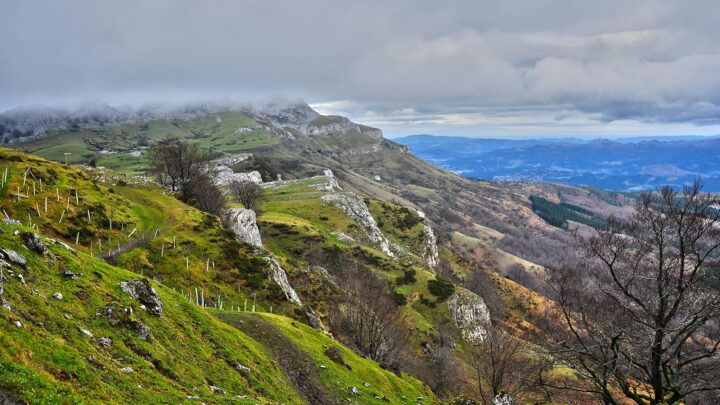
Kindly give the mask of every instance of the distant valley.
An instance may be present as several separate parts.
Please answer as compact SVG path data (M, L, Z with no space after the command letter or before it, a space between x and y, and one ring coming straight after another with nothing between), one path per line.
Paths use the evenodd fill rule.
M414 135L393 140L410 147L417 156L457 173L471 178L512 181L559 182L575 185L587 185L613 191L632 192L655 189L664 185L681 187L699 177L703 179L707 191L720 192L720 137L641 137L612 140L548 139L508 140L422 135Z

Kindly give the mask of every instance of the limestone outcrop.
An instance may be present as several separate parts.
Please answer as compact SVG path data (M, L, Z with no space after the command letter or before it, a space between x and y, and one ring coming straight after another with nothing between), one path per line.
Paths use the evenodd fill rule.
M323 196L322 200L339 208L347 215L358 223L366 232L371 242L385 254L390 257L395 257L395 254L391 248L391 243L380 230L366 205L363 200L353 193L337 193Z
M297 294L289 282L285 271L274 257L270 256L265 258L268 263L272 280L279 286L286 296L287 300L299 306L303 305Z
M215 180L216 185L223 187L228 185L234 181L249 181L258 184L262 183L262 178L259 172L255 171L240 173L235 173L232 168L237 164L247 160L253 155L251 154L240 154L228 158L212 161L210 170Z
M262 240L256 221L256 213L252 210L241 208L231 208L226 211L225 222L228 228L232 230L239 239L253 246L260 247L262 246Z
M424 244L423 258L427 261L428 266L432 269L436 268L439 264L439 254L437 242L437 239L433 231L432 227L427 224L423 224L423 232L425 237Z
M471 344L479 344L486 338L490 324L490 313L483 299L470 291L455 292L447 302L449 310L456 325L461 332L462 338L467 342Z
M135 299L145 306L148 312L156 316L161 316L163 312L163 304L160 299L158 294L147 279L136 279L126 282L121 282L120 286L122 290L130 295Z

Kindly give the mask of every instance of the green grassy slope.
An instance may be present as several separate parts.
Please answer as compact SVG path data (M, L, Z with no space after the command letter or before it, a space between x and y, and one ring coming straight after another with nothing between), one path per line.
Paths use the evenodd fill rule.
M186 205L152 185L131 185L124 182L129 179L109 172L87 171L7 149L0 148L0 176L8 169L8 183L0 192L0 206L10 217L21 220L26 225L34 224L46 235L66 241L82 252L98 256L108 253L109 248L138 241L140 234L154 238L113 258L114 264L162 282L186 294L194 294L194 288L204 291L208 305L214 305L220 297L226 307L240 307L255 292L259 308L266 310L273 305L276 311L290 311L279 288L266 277L266 264L256 256L251 247L237 241L233 233L223 228L218 219ZM22 196L19 200L15 195L19 187ZM28 167L32 172L23 176ZM135 233L128 237L136 227Z
M0 225L0 245L24 255L28 261L26 269L16 265L5 270L3 301L8 305L0 310L0 387L16 398L34 403L84 402L89 403L178 403L195 396L214 402L229 401L239 394L248 402L280 402L297 403L301 400L270 353L254 340L214 319L176 292L158 283L153 283L163 303L164 313L159 318L140 309L139 303L121 290L120 283L138 278L137 274L104 263L83 253L71 251L58 244L49 245L51 253L43 257L22 247L19 236L14 235L15 230L30 231L27 227ZM106 305L114 305L119 323L113 325L105 314ZM146 340L139 339L136 322L151 329L151 337ZM222 388L228 394L222 397L212 393L210 385ZM60 269L66 269L76 274L78 279L63 277ZM251 372L244 373L236 369L237 362L251 368ZM109 347L99 344L102 337L113 339ZM63 299L53 298L54 293L62 293ZM133 372L122 372L125 367L131 367ZM17 274L22 274L26 284L20 281ZM131 315L125 312L125 308L132 309ZM86 335L82 329L90 332L93 336Z
M254 117L241 112L222 112L186 119L178 118L158 119L102 126L94 128L66 129L51 130L46 136L18 145L23 150L51 160L65 161L65 153L72 153L68 157L69 163L81 163L95 157L98 165L128 173L141 173L146 163L143 155L137 157L129 154L133 151L144 153L143 146L170 136L186 139L197 144L203 148L227 152L235 152L264 145L276 144L279 139L264 130ZM114 153L100 153L103 151L111 151Z
M449 317L448 309L444 302L448 297L436 297L430 290L429 286L437 277L421 256L423 243L422 222L415 211L402 206L373 199L364 199L371 213L388 239L402 247L405 251L394 258L387 257L368 241L365 231L339 209L320 198L327 193L309 188L286 186L266 189L266 199L262 205L258 222L265 245L277 257L281 258L293 284L300 294L308 299L319 314L324 315L336 310L335 294L342 294L328 285L326 280L307 270L315 264L324 267L332 277L348 262L353 262L369 270L388 283L390 290L394 294L400 309L406 316L414 332L411 339L412 345L407 349L421 353L420 344L436 333L434 328L439 319ZM346 241L338 236L338 231L353 238L355 242ZM450 260L456 259L451 252L445 251Z
M307 326L285 317L269 314L235 313L217 312L218 318L253 336L257 335L260 341L267 341L271 351L276 351L289 361L287 366L303 374L303 378L315 386L307 392L318 391L318 397L330 402L355 402L371 404L416 402L419 397L432 400L434 396L421 382L405 374L398 376L386 370L378 371L377 363L359 356L350 350L340 345L331 338L318 332ZM333 347L338 349L346 365L333 361L325 352ZM288 344L300 350L291 352L284 349ZM302 362L309 364L310 370L303 370ZM360 394L352 394L352 386L358 390ZM273 348L272 341L278 342L277 346Z

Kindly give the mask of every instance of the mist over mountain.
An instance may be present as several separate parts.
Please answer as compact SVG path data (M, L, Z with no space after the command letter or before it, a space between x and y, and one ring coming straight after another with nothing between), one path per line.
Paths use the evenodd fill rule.
M720 137L635 137L631 138L584 140L572 138L568 139L546 139L508 140L419 135L394 139L399 143L409 146L418 156L464 176L481 179L512 181L558 182L576 185L587 185L614 191L639 191L656 189L666 184L679 188L701 177L708 191L720 191Z

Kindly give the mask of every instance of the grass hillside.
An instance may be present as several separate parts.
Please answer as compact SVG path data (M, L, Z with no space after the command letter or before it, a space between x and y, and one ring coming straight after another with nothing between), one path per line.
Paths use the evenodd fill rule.
M303 393L314 399L313 403L350 402L373 404L419 402L420 398L431 401L434 396L430 390L416 379L404 374L400 377L386 370L378 371L378 365L372 361L359 356L327 336L319 333L308 326L278 315L253 313L230 313L224 312L215 314L218 318L255 338L264 345L281 360L281 366L292 371L296 379L303 381ZM342 364L339 359L328 354L331 350L338 350Z
M133 242L138 236L128 236L135 227L139 235L159 234L113 257L112 263L163 283L191 299L197 287L211 307L222 301L225 309L238 309L248 300L257 300L259 310L292 317L300 330L308 319L303 309L288 304L279 288L268 277L267 267L259 255L221 227L216 218L182 204L153 185L117 175L143 172L145 147L171 134L228 155L241 150L254 155L234 168L238 171L258 170L267 182L281 175L284 180L265 187L265 197L257 208L258 224L267 253L273 255L287 272L288 280L304 304L318 314L324 328L357 352L361 352L332 318L351 302L346 269L361 269L369 279L378 279L407 324L410 335L404 367L429 382L435 366L428 363L428 352L447 332L459 341L447 302L454 292L479 294L487 301L494 325L503 325L519 334L533 330L531 315L545 304L541 295L534 294L547 268L564 256L568 233L546 221L554 214L564 220L599 223L608 215L628 212L628 199L600 195L597 191L557 184L499 183L466 179L417 159L404 147L378 137L380 132L350 125L333 117L316 119L313 135L302 134L296 127L276 127L271 122L294 122L233 112L177 120L161 119L60 132L16 146L62 162L69 150L69 160L77 162L93 158L116 171L79 169L0 149L0 173L8 167L11 179L0 191L0 203L10 216L75 246L81 252L98 254L98 247ZM331 168L345 192L358 194L394 252L391 258L359 222L323 198L334 192L322 190L322 171ZM346 398L348 388L358 381L339 376L340 384L334 389L312 365L312 350L290 350L312 381L310 392L300 391L304 398ZM289 339L287 325L276 324L273 317L240 315L224 318L262 343L270 352L283 349L263 338ZM451 351L461 371L457 386L443 394L447 396L474 391L473 373L466 348L460 341ZM424 227L431 224L439 241L439 266L431 268L427 266ZM23 174L28 166L45 181L45 190L35 193ZM531 195L547 205L548 211L536 210ZM44 209L44 198L50 199L47 214ZM19 186L24 197L13 197ZM246 328L253 323L262 333ZM416 210L426 213L423 221Z
M129 173L139 173L144 169L146 162L143 157L144 151L149 144L170 136L190 140L203 148L229 152L235 152L264 145L276 144L278 139L262 127L253 116L240 112L223 112L185 119L177 117L171 118L159 118L127 123L86 128L67 128L50 130L44 137L22 144L21 149L51 160L65 161L65 153L72 153L68 157L69 163L82 163L95 158L98 165Z
M3 269L4 276L0 327L0 388L14 398L35 403L179 403L195 397L214 402L241 400L246 402L297 403L302 401L274 358L262 345L240 332L220 322L176 292L158 283L152 283L164 305L160 318L140 309L140 303L121 290L120 283L140 278L138 274L109 265L98 259L47 241L50 252L43 256L24 248L15 231L29 232L31 228L0 224L0 245L23 255L28 260L25 267L17 265ZM138 335L141 327L149 327L150 335L144 340ZM213 393L211 386L221 387L227 395L221 396ZM251 369L248 373L238 369L238 363ZM75 274L75 278L62 275L66 270ZM108 317L108 308L114 308L114 316ZM100 338L112 339L106 346Z
M0 245L23 255L28 260L25 266L16 265L3 269L3 307L0 311L0 389L11 397L36 403L89 402L176 403L197 399L213 402L254 403L312 403L302 382L294 378L296 369L287 367L287 358L254 326L240 324L257 321L269 324L286 338L284 350L302 354L305 365L318 373L323 395L337 400L357 397L349 389L354 386L361 391L357 400L366 403L401 403L406 398L432 398L432 394L418 381L407 376L401 377L379 368L376 363L361 358L329 337L294 320L276 315L215 311L218 318L239 327L234 329L215 319L181 294L159 283L152 282L163 304L163 313L159 317L151 314L120 287L120 283L141 278L138 274L109 265L98 259L45 239L50 252L44 255L27 250L17 232L31 232L29 227L3 224L0 228ZM338 348L352 369L332 363L323 352L329 346ZM139 333L140 328L149 328L150 335L142 339ZM221 388L225 394L214 392L212 386ZM258 340L247 336L242 329Z
M403 249L394 259L384 254L368 241L365 231L341 210L321 199L327 193L307 187L299 187L292 185L267 189L258 222L265 244L275 256L284 259L286 266L299 288L306 288L308 296L318 280L303 278L310 266L317 265L327 268L331 275L340 263L355 262L388 281L397 295L401 297L402 307L413 314L415 328L428 329L434 322L423 315L434 312L434 296L428 291L428 281L437 278L421 256L423 239L422 222L414 211L401 206L372 199L365 199L366 205L386 237ZM323 297L318 295L315 299L321 307L329 303L323 302Z
M276 311L282 311L285 305L282 291L266 277L266 263L255 255L251 247L237 241L233 233L223 228L216 217L204 213L184 204L150 183L135 184L128 178L110 171L86 170L53 162L7 149L0 149L0 174L8 170L8 181L0 191L0 208L12 218L22 220L25 225L33 225L48 236L63 240L82 252L97 256L106 255L120 245L122 251L111 259L115 264L166 284L187 295L194 295L196 288L203 294L208 305L213 305L221 299L227 307L245 306L245 300L255 298L259 309L266 310L273 306ZM16 197L20 188L21 198Z

